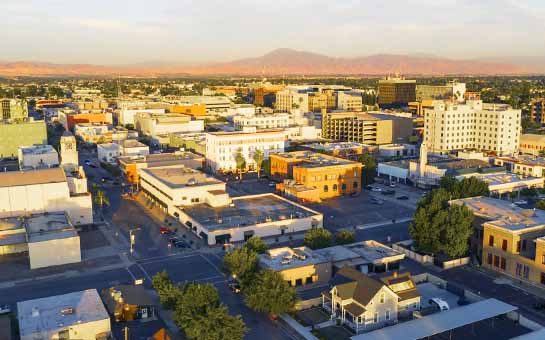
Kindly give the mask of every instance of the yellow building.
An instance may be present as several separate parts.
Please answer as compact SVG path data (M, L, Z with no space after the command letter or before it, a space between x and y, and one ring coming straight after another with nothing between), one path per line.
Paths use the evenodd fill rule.
M519 145L519 151L524 154L528 154L536 156L540 155L541 152L545 152L545 135L535 134L521 134Z
M483 267L499 272L522 281L538 285L545 285L545 211L537 210L523 209L513 205L507 201L485 197L474 197L450 201L451 204L465 205L475 214L476 222L474 235L481 243L481 259Z
M173 105L170 109L171 113L179 113L188 115L193 116L205 116L207 113L206 108L206 104L202 103L200 104L183 104Z
M311 93L309 96L308 109L312 112L320 112L325 109L326 110L332 110L336 108L337 103L337 99L334 91L330 89L326 90L319 92Z
M388 78L379 80L378 85L378 102L379 106L383 107L406 105L410 102L416 101L416 80L407 80L401 77L388 77Z
M301 185L305 187L318 189L317 194L319 196L312 199L306 196L306 200L311 200L316 201L322 199L337 197L341 195L359 193L361 189L361 176L362 164L360 163L327 155L306 151L295 151L297 152L270 154L270 172L273 179L285 181L278 186L278 190L285 191L285 187L295 184Z

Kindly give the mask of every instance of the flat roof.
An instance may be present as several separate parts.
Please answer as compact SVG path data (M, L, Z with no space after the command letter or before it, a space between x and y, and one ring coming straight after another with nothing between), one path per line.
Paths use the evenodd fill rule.
M34 154L34 155L47 154L52 153L57 154L57 152L51 145L45 144L36 144L38 145L26 146L20 146L19 148L21 151L23 155Z
M56 183L67 182L66 177L62 168L48 168L46 169L42 169L19 171L0 172L0 187L6 187L21 186L42 184L51 183Z
M144 173L145 173L161 182L171 188L176 189L192 186L199 186L217 184L222 184L223 182L196 170L187 167L167 168L158 168L139 169Z
M121 142L122 147L127 148L144 147L150 147L142 143L137 140L131 139L126 139Z
M545 135L537 134L526 134L522 133L520 139L520 143L525 142L538 142L545 143Z
M76 230L64 212L60 212L56 213L50 213L36 214L24 219L24 225L26 230L28 241L28 243L46 241L56 239L75 237L78 235Z
M385 245L376 241L372 240L365 241L359 242L344 246L356 253L360 255L367 260L375 264L384 262L384 261L389 259L392 260L402 259L406 256L404 254Z
M252 226L258 224L282 220L305 218L312 216L321 215L320 213L296 204L288 200L282 198L274 194L260 194L262 195L245 196L233 198L232 205L221 207L212 207L205 203L188 206L183 206L183 211L194 219L205 228L210 231L229 229L239 227Z
M449 202L451 204L464 205L469 209L477 216L488 220L487 224L510 231L519 231L539 227L545 227L545 211L537 209L523 209L514 204L507 201L488 197L479 196L475 197L453 200Z
M327 150L331 151L336 150L348 150L356 148L376 148L376 145L372 145L356 142L335 142L329 143L315 143L304 145L306 147L314 149Z
M464 306L426 316L422 318L409 321L351 337L352 340L390 340L395 339L416 340L439 334L450 330L512 312L519 308L493 298L477 302Z
M527 155L519 155L519 156L512 157L514 156L504 157L497 157L496 160L500 160L506 162L511 162L511 163L524 165L531 166L545 166L545 158L543 157L538 157Z
M170 153L151 154L144 156L127 156L119 157L119 162L130 163L147 163L151 165L150 163L175 162L183 161L188 160L204 160L204 157L191 152L185 151L176 151L178 152Z
M261 265L267 268L277 271L327 262L329 260L317 252L304 246L295 248L285 247L270 249L264 254L259 255L259 260Z
M298 167L302 167L309 168L329 166L346 165L350 165L357 166L361 165L360 163L333 156L323 154L310 151L295 151L293 152L276 153L269 155L271 156L281 158L287 161L301 161L301 163L296 165Z
M491 186L507 184L513 184L516 186L524 186L528 183L539 181L543 182L544 178L532 177L528 176L526 177L516 174L504 172L499 173L483 173L471 174L470 177L475 177L487 183ZM468 177L463 175L462 175L458 177Z
M259 129L259 130L251 132L237 131L225 131L211 132L207 132L207 134L219 136L232 136L241 135L243 136L261 134L277 134L281 133L283 136L284 132L284 129Z
M17 311L21 336L28 336L34 333L42 333L45 331L54 331L60 328L65 329L73 325L108 319L109 321L109 316L96 289L89 289L82 291L74 292L62 295L51 296L32 300L23 301L17 303ZM71 307L72 308L72 313L61 313Z

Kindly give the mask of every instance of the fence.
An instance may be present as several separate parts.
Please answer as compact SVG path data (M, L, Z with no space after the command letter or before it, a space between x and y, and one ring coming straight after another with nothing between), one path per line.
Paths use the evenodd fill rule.
M400 242L396 244L391 245L393 249L403 253L409 258L418 262L422 264L428 263L432 263L433 264L434 259L432 256L419 254L405 247L411 246L412 242Z
M295 308L296 310L300 310L307 309L312 307L319 306L322 304L322 298L321 296L319 297L313 298L305 300L301 300L296 303Z
M460 266L465 265L469 263L470 259L469 257L466 257L462 258L455 259L448 261L444 261L442 264L442 268L444 269L448 269Z

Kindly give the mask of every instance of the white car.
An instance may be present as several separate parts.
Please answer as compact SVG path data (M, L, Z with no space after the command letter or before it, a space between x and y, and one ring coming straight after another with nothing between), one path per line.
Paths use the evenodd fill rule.
M524 200L520 200L513 202L517 205L527 205L528 203L528 201Z
M428 301L428 302L430 305L435 306L437 307L439 311L448 311L450 308L448 303L444 300L440 298L433 298Z
M373 187L372 186L371 191L376 192L382 192L382 189L377 187Z

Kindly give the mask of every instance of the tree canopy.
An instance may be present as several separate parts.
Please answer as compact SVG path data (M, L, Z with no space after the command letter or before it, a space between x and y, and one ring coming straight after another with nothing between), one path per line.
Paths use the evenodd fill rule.
M254 274L257 270L258 258L258 253L253 250L246 247L242 247L231 251L224 255L224 265L228 272L235 277L239 279L242 285L244 285L252 279Z
M362 185L367 185L373 183L376 175L377 164L372 156L368 154L363 154L360 158L360 162L361 162L363 166L362 171Z
M244 247L249 248L247 249L252 250L259 254L260 254L264 253L267 249L268 248L265 242L258 236L252 236L245 242Z
M355 242L355 232L350 230L340 230L335 236L335 243L339 245L349 244Z
M261 270L256 275L252 283L247 289L245 293L245 301L248 306L249 307L256 311L277 315L293 310L296 302L296 293L294 288L289 286L280 273L275 272L271 270Z
M307 231L304 237L304 245L312 249L318 249L325 248L331 246L332 242L332 236L330 232L326 229L322 228L314 228L316 229L311 229Z

